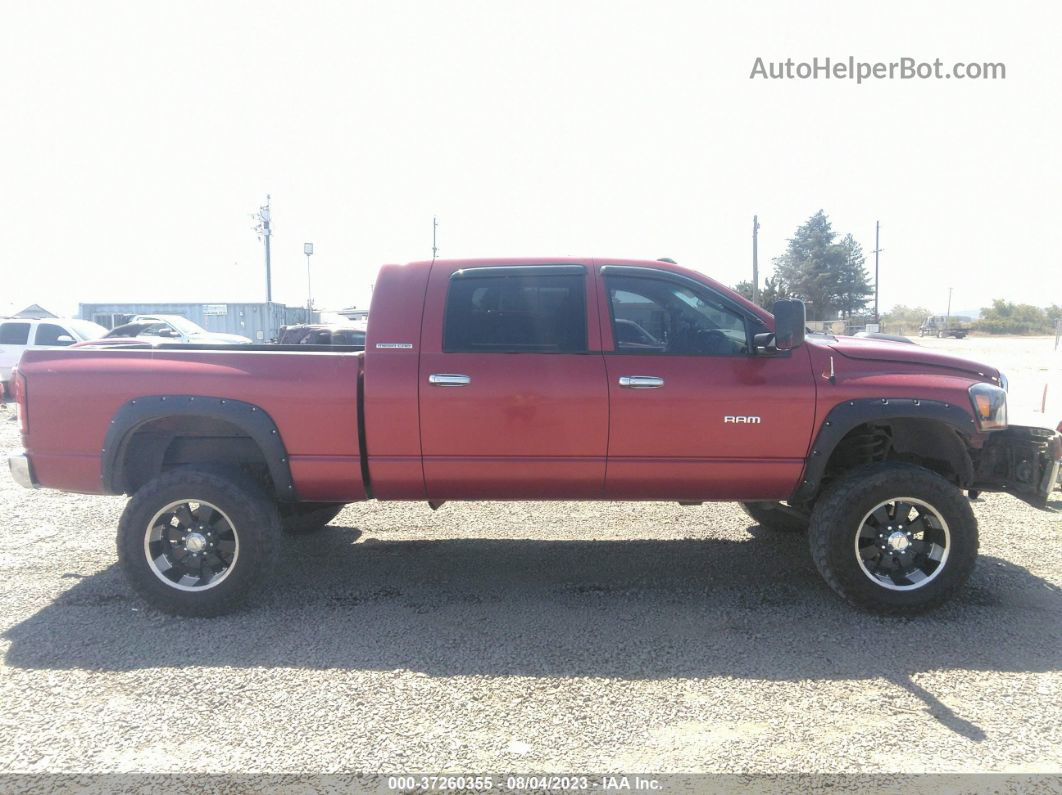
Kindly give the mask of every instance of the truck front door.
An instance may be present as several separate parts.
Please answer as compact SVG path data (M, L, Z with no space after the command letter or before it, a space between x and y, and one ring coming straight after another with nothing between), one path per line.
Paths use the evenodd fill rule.
M478 499L591 498L603 496L608 427L608 396L596 302L586 300L594 283L583 265L491 266L461 268L437 263L432 269L426 298L419 373L420 422L424 473L428 497L436 499Z
M751 339L760 321L720 293L685 276L651 268L606 265L599 269L601 310L605 329L603 342L610 395L610 427L606 493L611 499L785 499L797 485L810 444L814 418L815 388L807 348L774 354L754 354Z

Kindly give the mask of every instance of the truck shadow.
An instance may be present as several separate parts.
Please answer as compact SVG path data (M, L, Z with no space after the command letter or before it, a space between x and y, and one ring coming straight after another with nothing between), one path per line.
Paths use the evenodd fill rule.
M358 530L332 526L314 537L285 540L273 584L252 606L236 614L210 620L173 618L150 610L130 591L116 565L84 578L41 611L7 630L7 665L35 669L130 670L161 666L297 667L420 671L433 675L508 675L638 678L728 676L773 679L864 679L889 673L903 680L924 671L955 668L1000 671L1054 671L1060 667L1062 595L1057 587L1004 560L983 556L969 585L955 600L935 612L915 619L888 619L857 612L840 601L823 583L810 561L803 537L775 536L760 539L586 541L463 539L355 542Z

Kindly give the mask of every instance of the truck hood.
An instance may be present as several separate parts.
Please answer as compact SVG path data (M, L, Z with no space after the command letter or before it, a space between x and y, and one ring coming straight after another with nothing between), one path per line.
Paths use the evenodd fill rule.
M814 344L822 345L843 356L853 359L895 362L958 370L980 379L998 379L999 373L998 369L990 365L959 357L940 353L915 344L887 341L887 340L846 337L816 339L812 337L806 338Z

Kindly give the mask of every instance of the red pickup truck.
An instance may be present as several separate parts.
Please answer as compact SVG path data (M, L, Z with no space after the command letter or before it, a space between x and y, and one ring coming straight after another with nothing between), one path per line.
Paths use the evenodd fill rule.
M762 526L808 532L812 559L829 584L851 603L875 611L909 614L938 605L966 581L978 552L978 526L963 490L1003 490L1042 505L1058 479L1062 437L1053 430L1007 426L1005 377L991 366L887 341L805 335L803 304L779 301L772 315L699 273L666 262L565 258L421 262L383 267L376 281L365 350L328 346L169 346L29 351L13 376L24 448L9 457L12 474L25 486L131 496L118 528L118 556L134 589L158 609L185 615L212 615L231 610L267 581L279 532L320 528L347 503L370 499L428 501L434 508L447 500L738 500Z

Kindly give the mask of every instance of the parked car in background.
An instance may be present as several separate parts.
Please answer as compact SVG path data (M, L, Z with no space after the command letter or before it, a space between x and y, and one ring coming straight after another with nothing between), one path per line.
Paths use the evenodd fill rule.
M281 327L278 333L277 343L282 345L303 344L357 346L364 347L367 329L367 324L363 323L353 324L301 324Z
M16 318L10 318L0 321L0 382L6 383L10 380L11 370L18 362L24 351L28 349L65 347L83 341L101 337L108 332L105 328L93 322L79 319L50 318L46 319Z
M130 338L141 338L149 342L185 343L190 344L251 344L252 340L240 335L209 331L184 317L177 315L140 315L134 317L131 322L108 331L100 335L105 339Z

